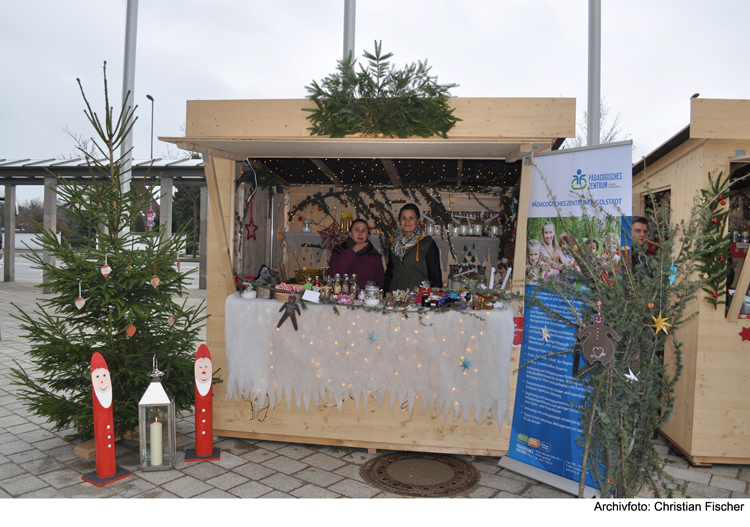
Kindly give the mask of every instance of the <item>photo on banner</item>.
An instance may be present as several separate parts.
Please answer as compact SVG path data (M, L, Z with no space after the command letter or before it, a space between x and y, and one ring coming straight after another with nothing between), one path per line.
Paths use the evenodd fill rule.
M632 141L539 154L534 157L527 228L525 273L526 279L522 346L508 458L576 482L580 481L582 450L578 440L582 433L578 407L585 395L583 385L575 379L574 354L577 328L571 308L579 312L581 306L545 289L538 289L540 281L562 279L565 268L579 269L578 256L572 248L585 246L603 262L610 262L619 270L621 247L631 245L627 235L632 207ZM530 305L529 300L533 296L563 319L552 317L538 305ZM586 485L596 487L594 479L587 473ZM595 208L605 214L594 214Z

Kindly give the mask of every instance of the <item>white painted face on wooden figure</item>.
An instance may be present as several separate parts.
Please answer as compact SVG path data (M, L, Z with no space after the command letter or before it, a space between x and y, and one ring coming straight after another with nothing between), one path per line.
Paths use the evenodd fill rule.
M92 384L94 388L94 392L101 405L105 408L107 408L111 405L112 399L112 387L110 374L108 370L104 368L97 368L91 373L92 380Z
M212 374L212 363L210 359L203 357L205 358L200 358L195 361L195 377L196 385L201 395L205 396L208 392L211 386Z

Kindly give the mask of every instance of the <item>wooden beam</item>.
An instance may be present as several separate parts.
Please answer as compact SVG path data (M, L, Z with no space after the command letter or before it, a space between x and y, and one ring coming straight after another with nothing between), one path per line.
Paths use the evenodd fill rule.
M229 239L227 227L225 223L214 158L212 157L207 160L204 157L204 164L209 195L211 217L211 221L214 222L217 234L217 241L219 248L218 254L220 263L220 273L222 277L227 296L236 292L236 288L234 284L234 276L232 265Z
M457 187L460 188L462 183L462 181L463 159L459 159L457 165Z
M534 146L530 143L521 143L515 147L505 158L505 163L512 163L521 159L527 154L531 152Z
M334 184L339 185L343 184L338 178L332 171L325 163L322 159L311 159L314 165L325 174Z
M734 298L730 306L726 317L726 321L734 324L738 323L738 318L740 310L744 302L744 294L750 284L750 265L746 260L744 265L743 265L736 285Z
M398 171L393 160L391 159L380 159L381 162L386 172L395 188L400 188L402 184L400 178Z

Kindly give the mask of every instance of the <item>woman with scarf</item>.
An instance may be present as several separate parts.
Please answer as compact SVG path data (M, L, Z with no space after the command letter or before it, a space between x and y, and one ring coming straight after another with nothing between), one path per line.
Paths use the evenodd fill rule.
M349 237L340 245L334 248L331 253L329 273L331 276L349 274L358 274L358 280L357 287L363 290L368 281L374 282L381 289L384 284L382 257L369 240L369 225L364 219L356 219L351 224Z
M419 221L421 217L419 209L413 204L407 204L399 211L399 221L400 227L396 229L391 241L390 253L385 274L385 280L384 291L404 290L421 286L422 281L428 281L431 287L437 288L442 287L442 273L440 265L440 256L438 246L431 237L423 235Z

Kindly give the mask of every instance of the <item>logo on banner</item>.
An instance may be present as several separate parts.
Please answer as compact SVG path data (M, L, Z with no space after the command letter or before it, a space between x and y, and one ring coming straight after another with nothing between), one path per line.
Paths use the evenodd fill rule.
M584 190L587 186L586 174L582 174L582 170L578 168L576 175L572 175L571 189L579 191Z

